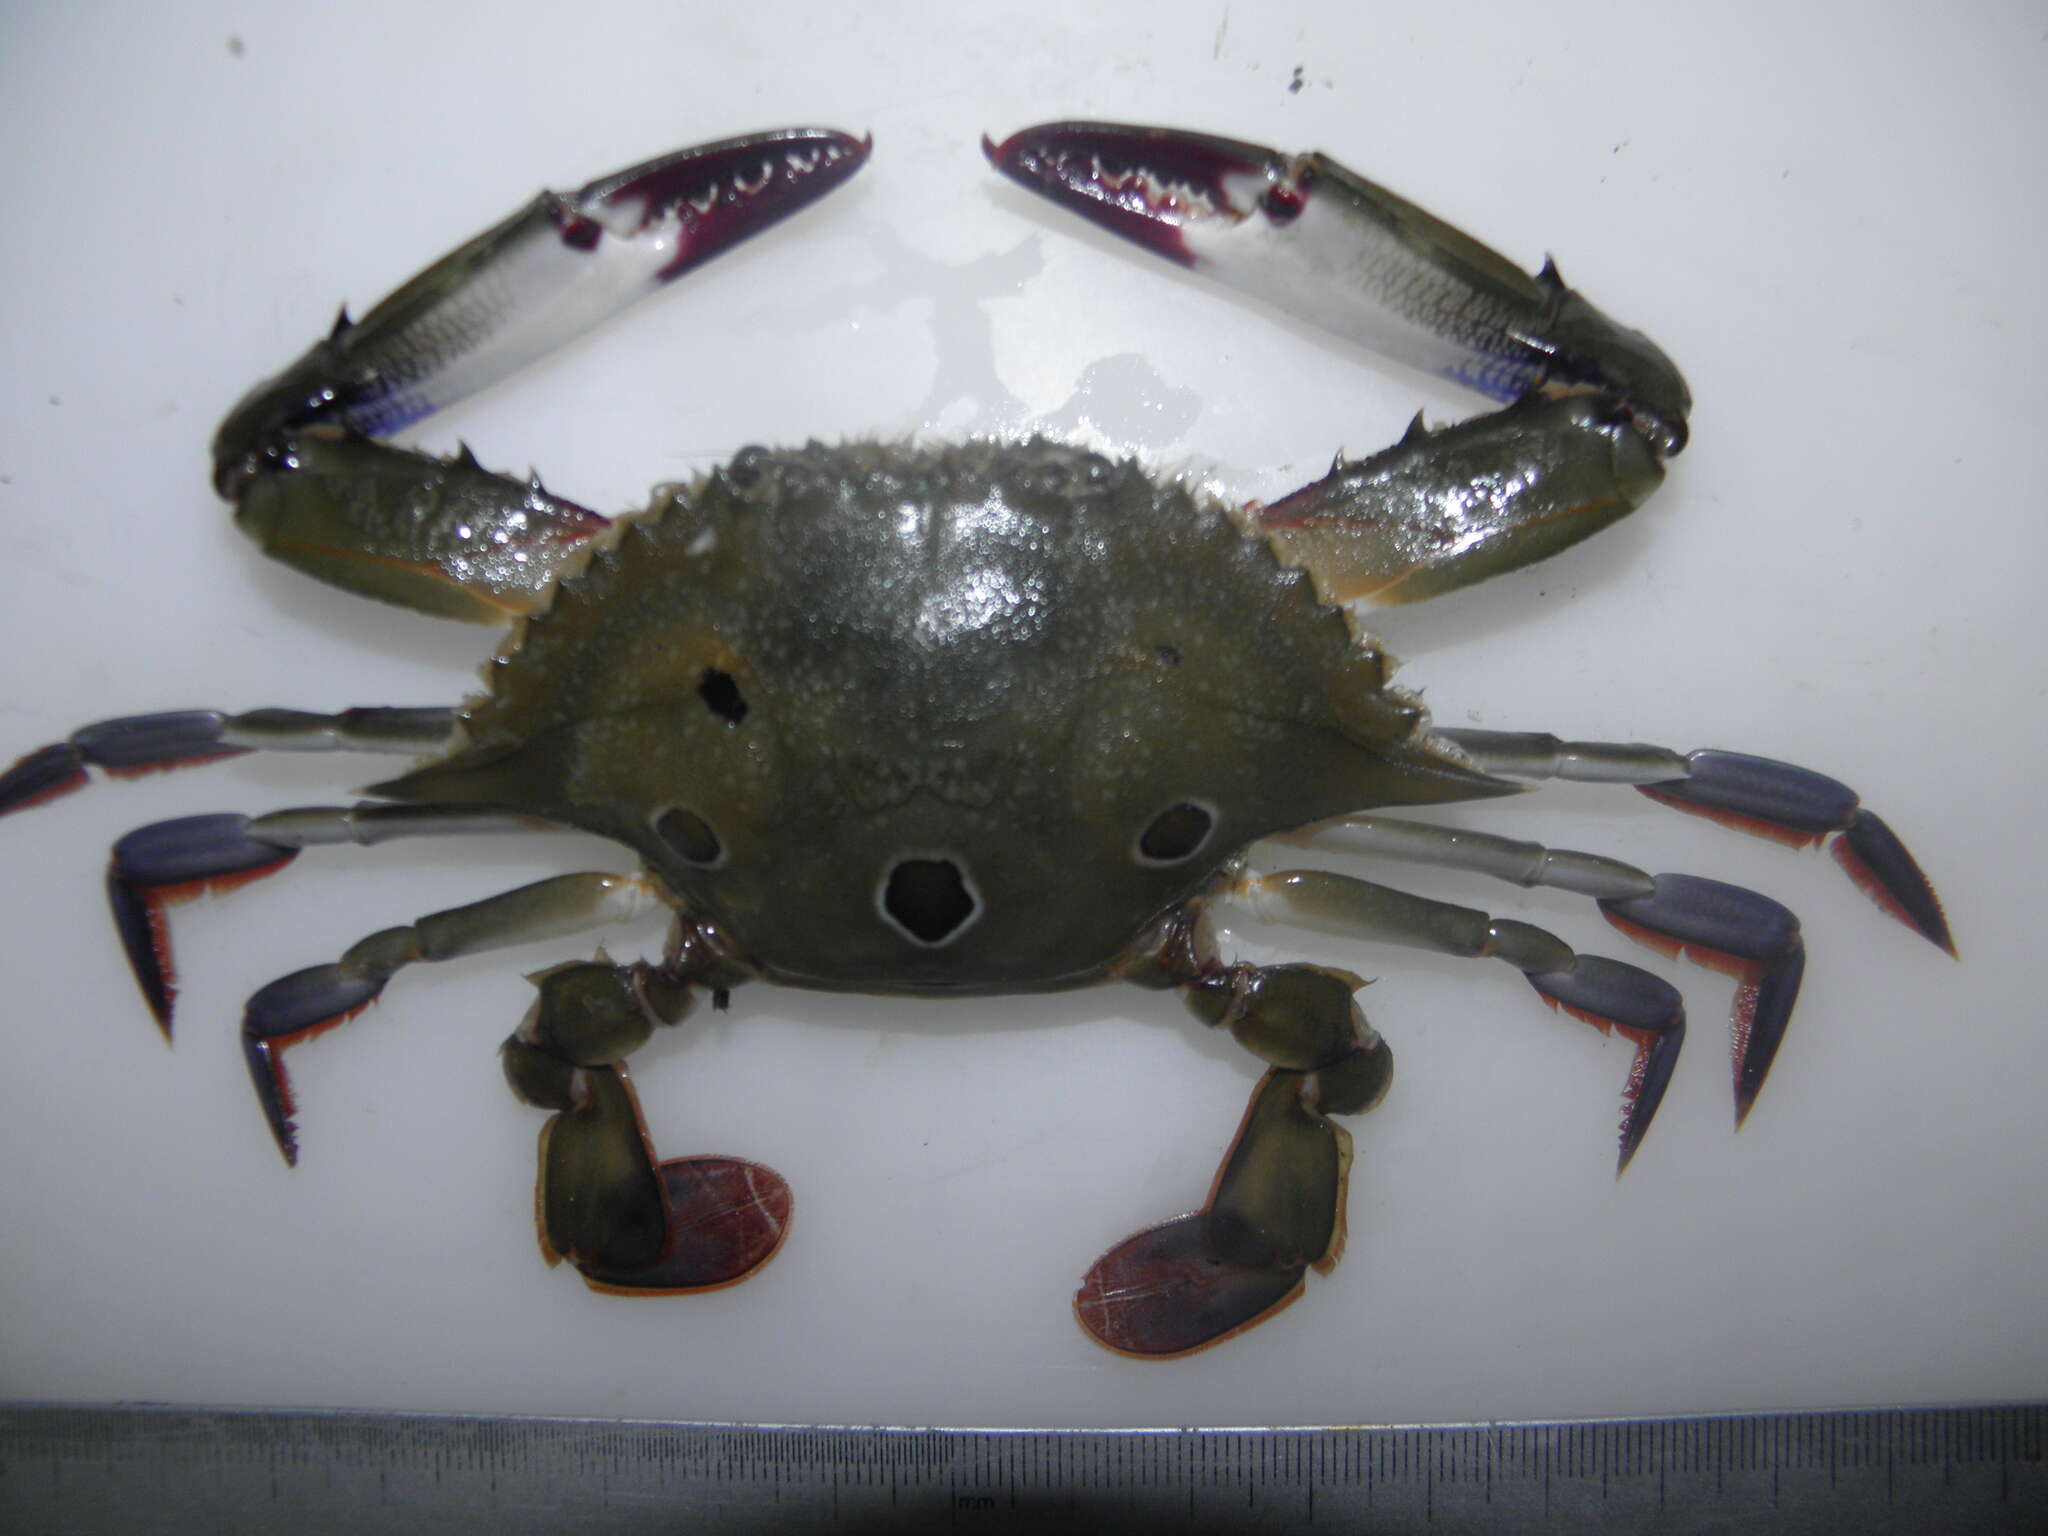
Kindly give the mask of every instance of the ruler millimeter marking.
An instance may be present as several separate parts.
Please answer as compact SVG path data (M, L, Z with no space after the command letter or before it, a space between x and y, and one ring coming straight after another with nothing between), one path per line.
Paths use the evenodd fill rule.
M1658 1531L2039 1531L2048 1528L2048 1404L1527 1424L1270 1430L1090 1431L820 1428L370 1413L67 1407L0 1408L0 1530L47 1533L421 1532L468 1533L927 1531L990 1533L1043 1529L1053 1521L1121 1531L1653 1532Z

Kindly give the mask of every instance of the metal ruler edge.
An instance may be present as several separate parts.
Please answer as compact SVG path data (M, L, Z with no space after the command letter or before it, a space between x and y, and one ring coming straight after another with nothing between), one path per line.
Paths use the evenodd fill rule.
M1359 1529L1638 1531L1716 1528L1770 1530L2048 1530L2048 1401L1642 1418L1295 1427L1074 1429L735 1424L637 1419L31 1403L0 1406L0 1526L27 1531L427 1530L455 1536L468 1531L1011 1530L1080 1517L1163 1531Z

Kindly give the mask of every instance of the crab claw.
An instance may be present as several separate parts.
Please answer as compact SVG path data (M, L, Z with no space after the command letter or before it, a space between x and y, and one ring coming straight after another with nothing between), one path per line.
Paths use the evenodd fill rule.
M1778 902L1743 888L1695 876L1658 874L1648 896L1601 901L1600 906L1610 922L1645 945L1732 974L1740 982L1731 1023L1737 1126L1741 1126L1759 1093L1783 1039L1803 978L1805 955L1798 917Z
M1239 224L1263 207L1270 219L1284 224L1302 211L1297 195L1288 185L1289 159L1268 148L1207 133L1090 121L1064 121L1024 128L999 145L984 135L982 148L994 167L1016 182L1179 264L1200 267L1219 233Z
M1196 132L1096 122L1060 122L1031 127L983 148L997 169L1023 185L1180 264L1201 270L1326 330L1501 400L1513 400L1536 386L1597 390L1625 404L1639 433L1663 456L1683 448L1691 397L1674 364L1643 335L1614 323L1563 282L1551 263L1533 276L1473 238L1317 151L1289 157L1267 147Z
M1686 754L1686 778L1637 786L1643 794L1666 805L1802 848L1835 834L1833 853L1848 875L1879 907L1954 957L1958 953L1937 895L1913 856L1880 817L1861 808L1856 791L1831 777L1781 761L1718 749L1704 749Z
M320 421L337 422L372 436L383 435L491 384L838 186L864 164L872 142L829 129L795 128L763 132L678 151L592 181L572 194L547 192L411 279L356 322L343 313L332 332L285 371L252 389L222 425L214 445L216 484L231 496L276 446L279 435Z
M202 894L222 892L277 871L297 856L298 848L273 843L249 833L249 817L230 813L186 817L147 825L123 836L113 847L107 877L108 894L123 947L148 1006L168 1040L171 1033L176 977L164 908Z

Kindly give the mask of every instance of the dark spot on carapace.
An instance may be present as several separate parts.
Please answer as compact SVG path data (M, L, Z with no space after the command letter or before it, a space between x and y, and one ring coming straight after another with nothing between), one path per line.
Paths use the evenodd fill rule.
M1137 850L1145 860L1158 863L1178 862L1192 855L1205 843L1215 822L1213 812L1193 802L1179 802L1157 815L1140 836Z
M697 813L684 807L673 807L661 814L654 823L654 829L664 842L687 862L700 867L710 867L717 864L723 855L722 843L709 823Z
M749 712L749 706L732 675L718 668L706 668L697 691L710 709L730 726L738 726Z
M1154 646L1154 656L1164 665L1178 667L1182 662L1182 655L1177 647L1169 643L1162 643Z
M923 944L937 946L957 934L974 915L978 905L957 864L950 859L902 859L890 870L883 892L883 909L910 935Z

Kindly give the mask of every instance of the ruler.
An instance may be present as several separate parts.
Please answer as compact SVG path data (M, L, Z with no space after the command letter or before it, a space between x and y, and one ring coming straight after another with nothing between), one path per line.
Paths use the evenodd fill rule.
M27 1533L433 1532L437 1536L495 1533L1013 1532L1051 1528L1147 1532L1429 1531L1434 1532L2040 1532L2048 1528L2048 1404L1585 1422L1264 1430L1075 1431L784 1427L571 1419L125 1407L0 1408L0 1530Z

